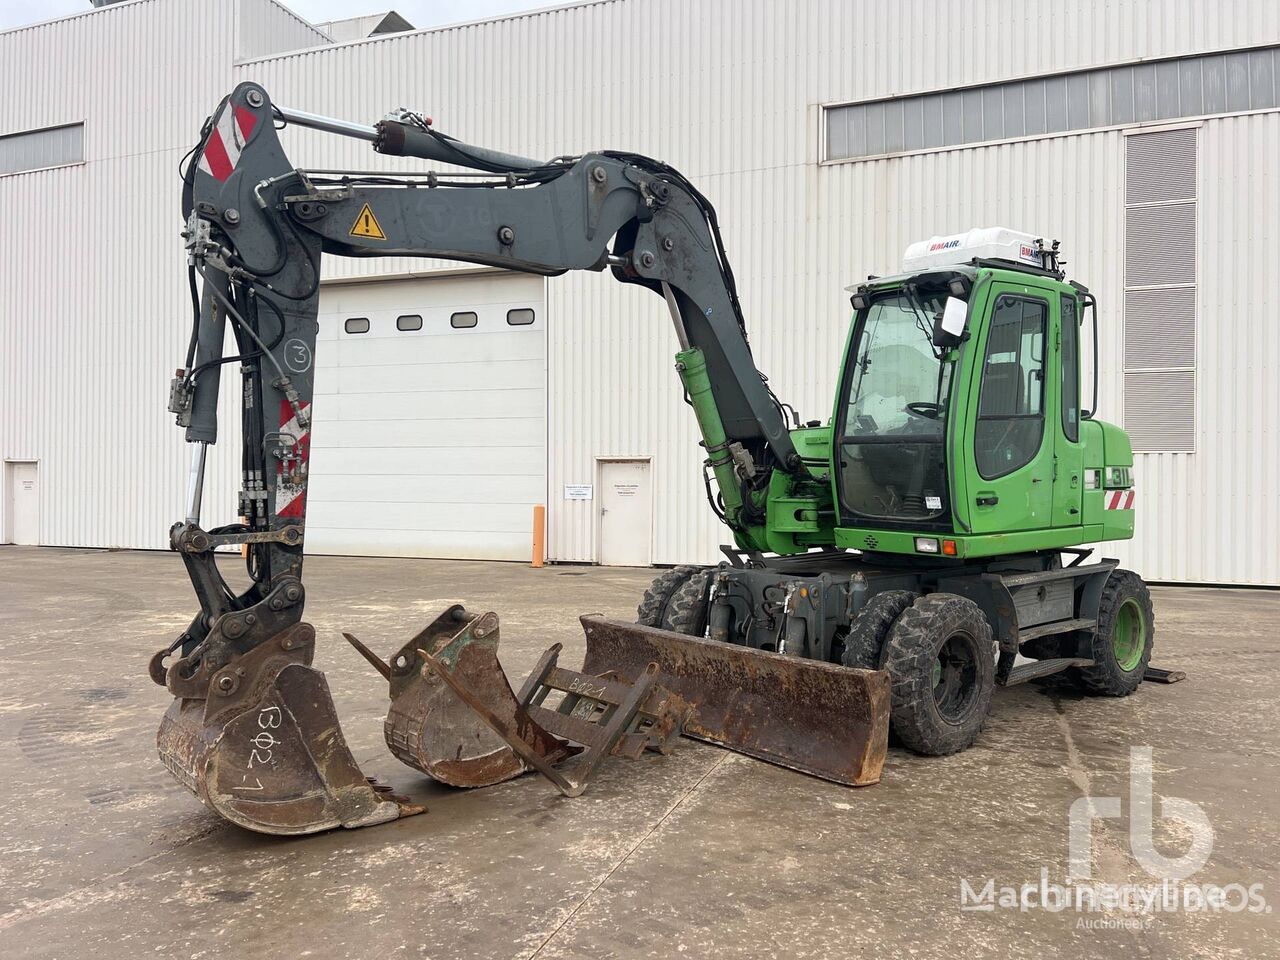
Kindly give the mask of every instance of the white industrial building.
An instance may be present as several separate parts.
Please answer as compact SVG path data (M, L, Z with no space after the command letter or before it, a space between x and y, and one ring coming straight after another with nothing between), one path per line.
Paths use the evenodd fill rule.
M915 0L598 0L481 22L338 42L272 0L133 0L0 35L0 457L1 542L159 549L182 512L187 451L166 407L168 380L182 359L190 322L180 231L178 166L216 102L240 80L259 81L279 104L370 124L400 105L433 115L436 128L474 143L542 158L608 147L658 156L684 171L718 206L758 364L806 420L829 417L850 313L845 286L867 275L894 272L909 241L998 223L1062 241L1070 274L1101 300L1101 417L1124 424L1137 449L1138 539L1107 548L1150 580L1280 585L1280 284L1280 5L1271 0L1085 0L1069 4ZM597 273L542 279L434 261L325 259L307 550L314 553L527 559L533 505L547 505L547 552L551 561L621 563L713 561L725 536L705 504L696 432L671 365L676 343L661 299ZM281 137L294 163L312 168L413 169L353 141L291 127ZM230 521L238 485L234 380L226 381L221 442L205 498L207 523Z

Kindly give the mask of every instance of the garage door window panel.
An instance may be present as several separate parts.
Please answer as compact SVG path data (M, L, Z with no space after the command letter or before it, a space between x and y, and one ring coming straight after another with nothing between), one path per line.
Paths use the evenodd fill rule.
M370 329L370 323L368 318L350 318L344 321L344 332L351 335L356 335L368 333Z
M508 325L515 326L522 326L534 324L535 319L535 313L533 309L527 308L509 309L506 317Z
M450 318L450 323L453 328L458 329L468 329L476 327L478 323L478 315L474 312L454 312Z
M402 315L397 318L396 325L398 331L407 332L418 331L422 329L423 325L423 320L421 315Z
M1044 433L1044 385L1045 335L1048 307L1044 301L1001 295L996 304L989 333L980 389L978 418L975 430L975 458L980 475L988 481L1005 476L1032 462L1041 447Z

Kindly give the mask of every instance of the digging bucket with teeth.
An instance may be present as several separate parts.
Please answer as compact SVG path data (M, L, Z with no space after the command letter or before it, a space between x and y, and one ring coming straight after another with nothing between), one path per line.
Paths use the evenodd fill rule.
M288 835L308 834L339 827L364 827L425 811L363 776L344 739L324 674L311 667L316 633L310 624L297 623L217 667L201 657L199 648L166 669L161 662L168 651L160 651L152 661L151 676L176 696L161 722L156 741L160 757L173 776L221 818L255 832Z

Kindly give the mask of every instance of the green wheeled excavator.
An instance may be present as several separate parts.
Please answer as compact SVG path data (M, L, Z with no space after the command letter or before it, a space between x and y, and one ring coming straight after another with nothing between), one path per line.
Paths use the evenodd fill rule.
M183 179L193 325L189 351L171 386L170 407L194 448L185 519L170 530L201 604L189 627L151 661L151 675L175 697L157 737L161 757L177 778L222 817L261 832L294 833L367 825L422 811L363 777L343 739L324 676L311 666L316 634L304 621L302 575L321 255L439 257L551 276L573 269L604 271L664 298L680 345L675 366L703 437L708 500L735 540L717 568L680 567L660 573L640 604L638 623L582 617L588 648L582 673L559 669L554 647L517 696L497 664L497 616L450 608L385 661L348 636L391 686L386 741L397 758L448 783L476 787L538 768L572 796L585 782L558 771L574 755L588 772L605 752L634 756L673 729L846 785L879 780L890 723L905 746L932 755L964 749L978 736L994 688L1070 669L1091 692L1126 695L1147 675L1155 619L1144 583L1109 559L1087 564L1088 544L1133 536L1132 454L1124 432L1095 418L1098 364L1089 411L1081 409L1080 329L1097 305L1085 287L1065 280L1056 245L1000 228L935 239L908 249L903 272L851 287L854 312L831 419L802 424L756 368L714 207L671 166L634 153L602 151L543 162L469 145L436 131L428 117L402 110L371 127L274 105L259 84L240 83L205 123ZM201 526L201 496L207 447L216 442L220 368L236 361L242 376L243 481L236 524ZM399 173L295 169L284 153L278 131L292 124L367 141L378 153L443 162L445 170ZM231 590L213 560L219 546L244 550L252 585ZM559 713L540 705L550 689L567 696ZM228 323L239 350L222 355Z
M1109 559L1088 563L1088 544L1132 538L1134 530L1133 458L1127 434L1093 415L1097 405L1097 356L1088 408L1081 404L1081 328L1091 320L1096 352L1096 300L1083 284L1066 280L1058 244L998 227L933 238L908 248L900 275L870 278L849 288L854 310L831 419L791 430L804 470L753 483L749 463L712 455L724 513L737 542L717 568L678 567L657 576L639 607L639 621L649 626L891 674L891 727L904 746L928 755L953 753L974 743L987 715L993 689L1070 670L1090 693L1123 697L1145 679L1170 679L1166 672L1149 668L1155 626L1151 597L1141 578ZM640 661L655 652L636 647L632 657Z

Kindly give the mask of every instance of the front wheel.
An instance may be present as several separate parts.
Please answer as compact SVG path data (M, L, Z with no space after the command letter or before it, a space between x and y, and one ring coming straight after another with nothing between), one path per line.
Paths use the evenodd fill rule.
M1141 683L1150 660L1154 638L1154 611L1148 588L1138 575L1130 571L1116 569L1109 577L1104 587L1099 609L1098 623L1092 642L1093 666L1080 668L1078 674L1087 693L1104 696L1126 696L1135 691Z
M844 666L868 669L880 669L886 638L898 617L915 602L919 594L904 590L887 590L872 596L852 622L845 635L841 661Z
M664 629L693 636L702 637L706 635L710 581L710 571L703 570L692 575L687 579L674 591L668 604L660 627Z
M684 565L675 567L658 574L646 590L637 610L637 623L648 626L661 627L674 594L689 578L698 572L698 568L694 566Z
M955 753L970 747L979 735L987 716L994 688L993 632L987 619L975 602L954 594L936 593L920 597L896 619L887 637L885 664L891 679L891 728L903 745L922 755L935 756Z

